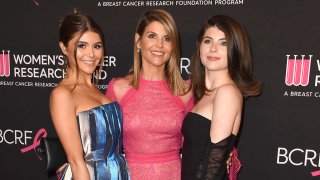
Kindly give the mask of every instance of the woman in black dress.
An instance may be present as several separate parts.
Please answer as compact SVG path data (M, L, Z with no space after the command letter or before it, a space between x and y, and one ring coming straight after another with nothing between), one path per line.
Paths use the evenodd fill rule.
M222 15L218 15L210 18L203 27L198 36L196 50L192 58L192 62L191 89L195 98L195 105L191 112L187 114L182 127L182 132L184 136L184 141L182 153L182 180L198 179L213 180L228 179L226 168L226 162L230 152L235 144L241 121L242 114L243 98L260 94L261 90L261 83L252 80L252 56L248 37L244 29L233 19L227 16Z

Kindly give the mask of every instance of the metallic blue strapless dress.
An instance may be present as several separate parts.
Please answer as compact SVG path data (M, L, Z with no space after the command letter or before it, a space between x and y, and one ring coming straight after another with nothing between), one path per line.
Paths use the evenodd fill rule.
M77 117L79 130L81 138L84 153L84 157L91 179L92 180L129 180L129 174L126 161L121 153L122 145L122 114L118 102L113 102L111 103L99 106L86 111L80 112ZM71 165L67 163L58 171L58 179L64 180L68 180L72 179Z

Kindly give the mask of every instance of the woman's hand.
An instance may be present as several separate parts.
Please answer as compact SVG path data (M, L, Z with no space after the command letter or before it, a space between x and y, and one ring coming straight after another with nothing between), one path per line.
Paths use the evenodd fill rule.
M227 166L227 171L229 175L231 164L232 166L232 159L233 153L232 151L229 155L229 156L226 162Z

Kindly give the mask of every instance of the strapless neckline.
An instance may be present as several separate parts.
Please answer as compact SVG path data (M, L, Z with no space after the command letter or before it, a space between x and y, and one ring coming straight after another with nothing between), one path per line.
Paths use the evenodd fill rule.
M96 106L93 107L87 110L84 110L77 113L77 116L79 116L79 114L86 113L95 109L98 109L104 107L110 106L114 104L118 104L118 102L114 101L107 103Z
M192 114L192 115L200 117L200 118L197 119L203 119L204 121L203 122L209 125L211 125L211 120L200 114L193 112L189 111L191 112L188 112L188 114ZM230 136L232 136L236 137L238 136L233 133L232 132ZM191 120L194 120L192 117Z

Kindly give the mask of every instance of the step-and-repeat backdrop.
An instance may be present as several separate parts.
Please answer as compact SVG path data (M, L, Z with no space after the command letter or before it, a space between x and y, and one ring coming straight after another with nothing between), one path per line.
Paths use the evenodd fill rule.
M161 8L169 11L174 17L180 30L182 52L181 63L181 73L187 78L191 55L193 51L197 34L201 26L208 17L218 14L229 15L246 27L251 39L254 58L254 78L260 80L264 83L263 95L245 101L243 124L238 145L240 157L243 166L238 178L244 180L314 180L320 178L320 152L319 133L320 121L319 117L320 99L320 0L267 0L183 0L149 1L121 0L117 1L79 0L22 0L1 0L0 5L0 121L0 179L18 180L23 179L42 180L47 178L43 161L34 153L41 137L56 136L50 119L48 103L51 90L61 79L64 73L62 55L58 47L58 24L62 16L76 8L92 16L101 25L106 37L106 53L103 63L104 67L102 75L103 81L99 87L104 93L111 78L126 75L132 64L133 44L135 27L139 17L144 10L152 8Z

